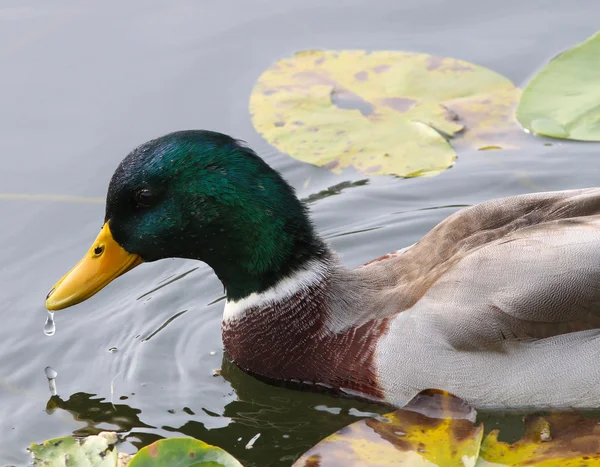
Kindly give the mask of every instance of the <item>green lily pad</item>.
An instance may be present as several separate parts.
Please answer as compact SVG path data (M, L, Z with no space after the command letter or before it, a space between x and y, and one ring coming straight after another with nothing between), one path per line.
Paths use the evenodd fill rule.
M400 176L434 175L454 164L456 148L515 148L522 132L514 117L514 110L520 91L506 78L486 68L453 58L445 58L419 53L392 51L369 52L357 50L341 51L305 51L277 62L260 76L251 94L249 107L254 127L275 147L297 159L338 172L349 166L368 174L392 174Z
M517 118L524 127L535 133L556 138L590 141L600 141L600 34L599 32L582 43L562 53L549 62L527 85L523 91L517 110Z
M242 464L229 454L222 449L192 438L169 438L157 441L141 449L133 458L129 464L129 467L235 467L242 467Z
M59 467L71 466L86 467L115 467L117 464L117 453L113 446L117 442L117 438L114 432L106 435L102 434L98 436L91 436L81 439L77 439L70 436L52 439L48 440L41 444L32 444L29 448L34 458L33 463L34 466Z
M473 467L477 459L483 434L483 426L474 426L476 411L460 399L442 391L428 390L419 394L404 408L378 418L373 418L359 421L326 438L298 459L294 467L372 466L415 466Z

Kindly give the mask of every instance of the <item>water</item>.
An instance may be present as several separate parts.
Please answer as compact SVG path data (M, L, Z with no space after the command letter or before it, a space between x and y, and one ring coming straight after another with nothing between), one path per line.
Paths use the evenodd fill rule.
M131 148L148 139L177 129L204 128L226 132L245 140L296 187L300 196L308 201L316 226L351 267L416 241L438 222L461 207L504 195L599 185L598 145L556 142L548 147L544 138L521 150L461 153L454 168L438 177L408 180L368 177L350 172L338 176L279 154L254 132L247 111L248 95L258 75L277 59L302 49L323 48L405 49L452 56L493 68L520 85L542 62L592 34L598 26L600 3L582 0L575 9L566 2L551 5L541 0L493 2L425 0L347 0L324 5L321 0L196 2L191 0L87 3L75 1L5 0L0 8L0 99L4 112L0 112L0 162L0 309L3 325L0 329L0 464L24 465L30 460L24 448L32 442L72 433L87 434L109 429L125 432L131 450L165 436L190 435L223 447L251 466L286 466L319 439L366 414L381 413L387 409L350 400L268 386L222 360L220 325L223 302L221 285L207 266L190 261L170 260L139 266L85 303L60 313L60 330L49 340L40 333L46 291L87 251L103 221L103 199L112 171ZM60 396L51 396L41 373L49 365L60 374ZM518 417L507 419L501 426L518 430ZM251 450L244 447L260 432Z
M45 369L45 374L48 380L48 384L51 396L56 396L57 394L56 380L58 373L52 367L48 366Z
M56 331L56 327L54 319L54 313L50 311L47 311L47 317L43 328L45 336L52 336L54 335Z

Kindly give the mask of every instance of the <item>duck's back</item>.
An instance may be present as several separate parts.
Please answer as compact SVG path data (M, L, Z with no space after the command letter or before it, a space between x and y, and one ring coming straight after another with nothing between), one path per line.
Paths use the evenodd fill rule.
M600 308L600 189L582 190L536 194L495 200L460 211L441 223L419 242L396 256L392 255L362 268L364 274L375 278L387 274L388 290L381 295L399 305L395 308L384 305L388 327L377 348L378 372L387 397L398 402L424 385L452 390L480 405L545 405L596 405L600 400Z

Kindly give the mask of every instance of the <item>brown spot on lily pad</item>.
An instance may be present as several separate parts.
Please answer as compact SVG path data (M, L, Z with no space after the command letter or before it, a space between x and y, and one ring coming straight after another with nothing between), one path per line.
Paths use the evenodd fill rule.
M148 454L152 457L156 457L159 455L158 446L158 442L154 442L147 447L148 449Z
M390 98L385 98L383 101L387 106L395 110L400 112L404 112L410 109L413 105L418 102L414 99L399 97L392 97Z
M373 71L378 74L382 73L389 70L391 67L391 65L383 64L385 65L379 65L372 68Z
M450 63L447 69L453 71L473 71L475 70L474 66L462 61L454 59Z
M429 71L433 71L441 67L443 63L443 58L438 56L429 56L426 61L427 65L427 70Z
M313 456L312 456L305 460L304 467L321 467L321 458L319 455L315 455Z

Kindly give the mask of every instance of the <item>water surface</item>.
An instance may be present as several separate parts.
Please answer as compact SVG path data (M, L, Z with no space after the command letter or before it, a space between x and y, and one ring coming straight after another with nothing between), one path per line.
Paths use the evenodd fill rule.
M425 0L267 1L151 1L109 2L4 0L0 8L0 129L0 193L59 194L93 199L0 199L0 402L0 464L24 465L29 461L24 448L31 442L73 433L83 434L108 429L131 432L127 440L138 447L163 436L192 435L226 448L250 466L285 466L322 437L356 419L359 413L385 410L365 403L267 386L223 361L220 333L222 286L207 266L190 261L168 260L136 268L87 302L55 315L57 330L51 338L44 334L44 298L50 286L83 255L97 234L103 219L102 198L113 170L131 148L151 138L177 129L205 128L224 132L245 140L289 180L309 203L317 228L352 267L416 241L434 225L459 208L496 197L529 192L595 186L600 178L599 145L537 141L522 150L461 153L455 167L438 177L404 180L390 177L370 178L351 172L338 175L303 164L277 152L253 131L247 109L248 95L258 75L274 61L301 49L320 48L400 49L452 56L490 67L521 85L543 61L594 33L600 16L600 3L592 0L570 4L518 0L495 2ZM45 367L55 369L58 396L51 397ZM260 432L251 450L245 445Z

